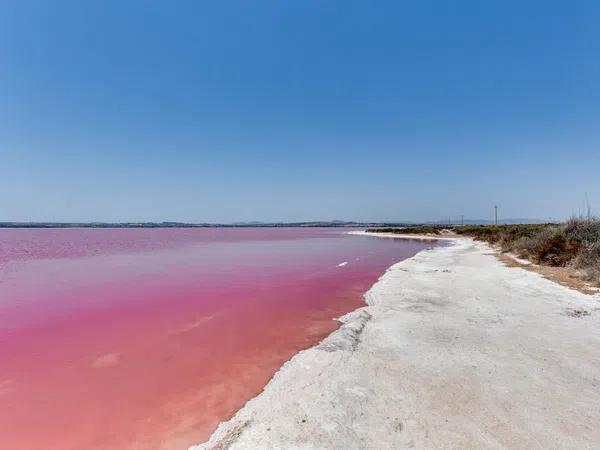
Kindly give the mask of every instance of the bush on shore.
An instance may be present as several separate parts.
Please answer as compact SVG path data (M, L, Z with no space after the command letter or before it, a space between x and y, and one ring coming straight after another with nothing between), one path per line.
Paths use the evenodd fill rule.
M600 282L600 217L590 220L572 219L568 221L565 227L565 233L573 239L580 242L580 250L573 260L572 265L577 269L581 271L590 279Z
M581 218L573 218L565 223L557 224L490 225L448 226L420 226L401 228L372 229L367 231L406 234L422 234L439 235L444 230L487 242L498 247L505 252L512 252L523 258L526 258L538 264L559 267L571 267L579 271L584 278L600 283L600 218L585 219Z
M439 235L443 227L437 226L419 225L421 226L414 226L398 228L397 227L379 228L367 229L368 232L391 233L398 234L430 234Z

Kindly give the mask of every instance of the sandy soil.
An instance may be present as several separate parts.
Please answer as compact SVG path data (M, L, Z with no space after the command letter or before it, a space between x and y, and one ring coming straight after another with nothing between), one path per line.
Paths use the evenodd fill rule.
M526 449L568 448L575 449L598 448L600 432L600 296L586 295L549 281L538 274L518 268L509 268L496 258L488 246L465 239L457 239L392 266L364 297L368 305L342 318L344 325L315 348L299 353L279 371L261 394L252 400L228 422L221 425L208 442L194 449L359 449L442 448L446 449L497 448Z
M550 280L572 289L576 289L585 294L594 294L600 292L600 289L591 282L584 279L573 269L569 267L553 267L535 264L530 261L522 259L510 253L503 253L497 250L496 256L509 267L518 267L535 272Z

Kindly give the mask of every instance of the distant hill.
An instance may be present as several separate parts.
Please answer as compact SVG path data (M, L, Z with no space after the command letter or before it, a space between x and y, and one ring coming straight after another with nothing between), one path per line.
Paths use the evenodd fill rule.
M120 222L116 223L94 222L0 222L0 228L196 228L219 227L396 227L422 225L445 225L450 223L446 220L430 222L362 222L334 220L329 221L283 222L263 222L255 221L228 223L229 224L172 222ZM539 219L517 218L500 219L499 224L535 224L548 222ZM476 224L485 225L494 223L494 221L478 219L465 219L464 224L472 225ZM450 224L456 225L461 222L452 220Z

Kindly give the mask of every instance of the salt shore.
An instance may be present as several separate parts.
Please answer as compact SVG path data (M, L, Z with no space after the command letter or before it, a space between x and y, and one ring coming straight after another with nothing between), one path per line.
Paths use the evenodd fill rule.
M600 436L600 297L585 295L553 283L532 272L504 266L486 245L466 239L451 239L446 245L422 252L391 267L365 295L367 305L341 318L343 326L315 347L300 353L283 366L260 395L248 402L231 420L220 425L208 442L191 449L287 449L509 448L513 449L598 448Z

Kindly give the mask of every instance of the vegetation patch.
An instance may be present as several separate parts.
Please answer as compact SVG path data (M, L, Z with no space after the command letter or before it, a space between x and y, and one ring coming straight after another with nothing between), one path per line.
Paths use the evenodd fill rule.
M367 229L367 232L387 233L400 234L430 234L439 235L443 227L437 226L422 225L418 226L414 226L397 228L375 228Z
M600 284L600 218L573 218L565 223L555 224L491 225L444 226L440 225L423 225L399 228L374 228L366 231L402 234L416 234L439 235L445 233L450 233L469 237L486 242L497 247L504 252L512 252L523 258L528 259L538 264L556 267L570 267L577 271L585 279Z

